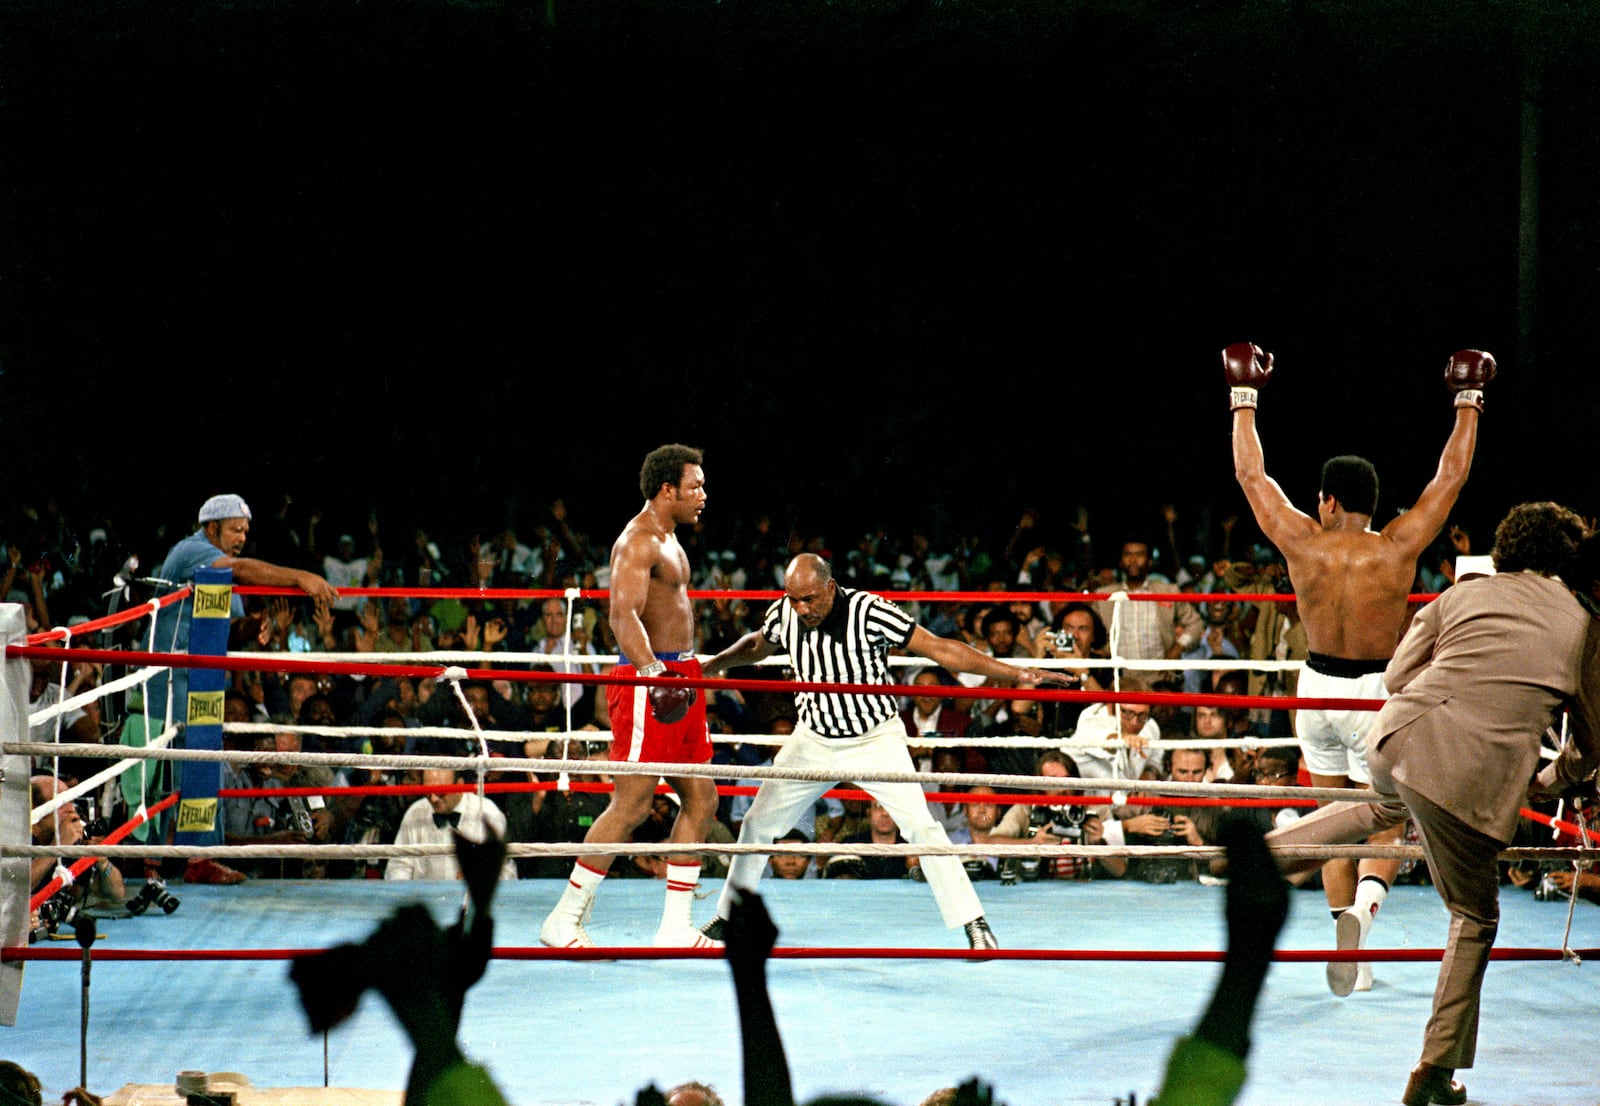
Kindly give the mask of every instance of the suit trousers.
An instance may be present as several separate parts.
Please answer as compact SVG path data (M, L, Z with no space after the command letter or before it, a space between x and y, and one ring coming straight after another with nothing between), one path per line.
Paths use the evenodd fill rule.
M828 778L819 781L770 779L763 782L739 829L738 843L768 845L790 830L823 793L840 781L853 781L885 807L906 840L913 844L949 844L945 829L930 814L922 787L911 783L873 783L860 780L859 775L915 772L907 748L904 724L897 714L861 736L846 738L823 737L800 723L774 760L774 767L813 771ZM947 927L962 925L982 915L983 910L960 858L946 855L921 858L921 867ZM728 918L734 889L753 890L761 878L768 858L760 854L735 855L718 904L718 917Z
M1397 781L1387 781L1399 798L1383 802L1331 804L1266 837L1271 846L1353 843L1400 822L1408 810L1415 821L1433 881L1450 914L1451 922L1435 991L1433 1009L1425 1031L1421 1061L1453 1070L1472 1066L1475 1052L1482 982L1498 927L1498 854L1506 845L1475 829ZM1287 873L1314 869L1323 861L1288 859L1279 864Z

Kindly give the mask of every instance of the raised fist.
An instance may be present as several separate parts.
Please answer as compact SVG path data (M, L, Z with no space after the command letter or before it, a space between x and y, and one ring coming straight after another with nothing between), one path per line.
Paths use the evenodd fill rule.
M1456 352L1449 360L1445 372L1445 382L1450 391L1455 394L1455 406L1472 406L1481 411L1483 406L1482 388L1496 377L1497 363L1489 352L1469 349Z
M1221 354L1226 378L1231 390L1231 409L1236 410L1243 407L1256 408L1256 391L1270 379L1273 365L1273 356L1252 343L1235 343L1225 348Z
M669 724L677 722L684 718L697 696L696 688L688 687L656 686L649 689L652 711L658 722ZM683 679L683 675L677 672L667 671L659 674L663 677Z

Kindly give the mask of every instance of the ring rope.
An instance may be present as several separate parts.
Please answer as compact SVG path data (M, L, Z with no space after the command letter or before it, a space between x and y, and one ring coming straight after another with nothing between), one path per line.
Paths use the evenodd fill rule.
M74 660L119 664L135 663L169 667L363 676L399 675L438 679L446 670L442 666L386 666L370 663L323 664L285 657L281 654L253 654L219 657L87 649L67 650L7 645L6 656L62 662ZM702 687L712 690L815 692L831 694L903 695L906 685L724 679L700 677L641 677L610 674L563 673L471 668L463 677L470 680L597 685ZM998 697L1063 702L1137 704L1283 710L1318 709L1339 711L1380 709L1384 700L1359 698L1309 698L1285 696L1244 696L1212 693L1122 692L1071 691L1036 687L1011 687ZM996 699L996 688L940 687L940 698Z
M543 665L561 663L599 666L626 663L626 658L616 654L576 653L550 653L519 651L492 652L460 650L437 650L353 654L349 652L306 651L294 653L296 659L321 663L339 663L357 655L378 664L441 664L474 662ZM1026 661L1029 667L1048 669L1085 669L1122 668L1153 671L1181 669L1228 671L1243 669L1258 671L1300 671L1305 665L1305 661L1243 658L1218 658L1185 660L1176 664L1172 661L1125 658L1024 658L998 658ZM890 667L926 668L935 663L921 657L896 655L888 658ZM792 662L782 657L769 657L740 667L789 668ZM230 650L225 655L230 658L248 658L272 655L249 650ZM706 659L711 654L696 654Z
M128 758L97 773L68 789L62 789L31 812L30 825L123 774L136 766L142 767L148 762L143 759ZM145 746L154 749L166 748L179 732L177 726L170 726ZM106 748L122 748L119 746L107 746Z
M973 737L951 737L931 735L908 735L906 745L922 748L1026 748L1053 749L1095 748L1116 749L1126 746L1126 740L1115 737L1078 741L1074 739L987 734ZM370 726L334 726L292 723L247 722L223 724L224 733L271 735L290 732L321 737L370 737L395 733L394 727ZM1287 736L1274 738L1253 737L1224 739L1182 738L1149 740L1144 745L1153 749L1272 748L1299 744L1297 738ZM596 728L560 731L498 730L481 732L487 741L512 744L535 740L561 740L591 743L610 742L611 733ZM712 744L781 746L789 739L782 734L710 734ZM472 731L459 727L422 726L405 728L406 737L436 737L460 740L472 736Z
M750 843L676 842L666 841L657 843L507 842L508 857L673 856L688 852L725 856L789 854L811 856L905 857L924 856L1049 858L1159 858L1209 861L1227 856L1222 846L1129 845L1115 846L937 843ZM455 856L454 844L382 844L320 845L284 843L280 844L201 846L157 845L0 845L0 857L114 858L361 859ZM1420 845L1338 845L1270 846L1274 856L1293 859L1369 858L1402 860L1424 858ZM1506 860L1569 861L1581 851L1571 847L1514 847L1501 850L1499 857Z
M308 764L337 768L351 766L390 768L452 768L462 771L477 771L480 766L499 771L594 773L597 762L506 757L502 758L437 756L134 748L85 744L28 743L0 743L0 751L25 755L49 755L58 750L70 756L112 758L121 756L163 760L213 760L252 764ZM1309 799L1331 801L1370 801L1383 798L1370 789L1353 789L1198 783L1160 780L1098 779L983 773L945 773L936 778L943 783L1028 790L1105 791L1184 796ZM838 782L838 773L762 765L742 766L610 761L604 769L608 774L676 777L727 778L731 766L744 778ZM926 784L935 778L923 773L884 772L854 776L854 782Z
M147 810L142 809L128 821L114 830L92 848L102 850L80 859L69 868L63 868L58 859L57 877L33 894L29 903L30 912L37 909L40 905L65 886L71 886L75 879L105 855L103 851L108 846L113 847L149 818L171 806L181 797L174 792Z
M78 625L75 629L78 636L109 630L121 625L152 616L161 609L188 598L192 590L188 585L178 591L155 600L151 600L110 615ZM64 627L28 635L25 640L30 646L63 639L68 635Z
M1216 603L1297 602L1297 594L1276 592L1254 593L1156 593L1116 591L1084 592L994 591L886 591L865 589L894 602L999 603L1015 601L1060 602L1092 602L1123 601L1165 603ZM611 597L611 590L575 588L557 589L362 587L336 588L339 597L446 599L523 599L562 598L603 600ZM786 592L775 589L690 589L686 596L692 600L746 599L773 600L785 598ZM296 587L261 585L235 585L233 590L238 595L305 598L304 591ZM1424 604L1438 597L1439 593L1411 593L1406 602Z
M1226 950L1008 949L971 950L950 948L777 946L767 954L774 960L852 959L929 960L1096 961L1165 963L1216 963L1226 960ZM490 950L492 959L520 961L723 960L725 949L636 946L601 946L585 948L562 948L505 946ZM95 950L95 961L157 962L162 961L271 961L292 960L323 953L322 948L194 949L128 949L108 948ZM1364 948L1353 950L1275 950L1271 959L1277 963L1365 962L1431 962L1443 959L1443 948L1389 949ZM0 961L80 961L81 953L75 949L21 946L0 949ZM1499 961L1550 961L1563 959L1559 950L1530 947L1494 947L1489 958ZM1600 949L1582 949L1585 955L1600 956Z

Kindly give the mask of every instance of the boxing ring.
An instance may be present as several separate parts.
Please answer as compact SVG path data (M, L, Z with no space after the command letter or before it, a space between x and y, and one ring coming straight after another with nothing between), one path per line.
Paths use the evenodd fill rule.
M767 880L759 888L781 933L767 976L799 1101L827 1091L856 1091L903 1104L978 1074L1011 1106L1099 1102L1154 1090L1172 1042L1190 1029L1209 998L1224 940L1221 889L1195 882L1157 886L1129 879L977 885L1002 949L985 954L954 948L924 888L911 881ZM234 887L183 885L181 910L102 921L95 951L88 1057L89 1086L103 1092L130 1083L168 1086L179 1069L244 1072L257 1087L402 1087L412 1050L382 1002L369 993L352 1019L324 1038L310 1035L286 968L290 955L364 937L400 903L424 900L442 925L461 907L459 883L256 880ZM459 1037L466 1053L486 1063L511 1101L524 1104L622 1103L650 1081L664 1087L692 1079L715 1085L729 1103L740 1101L738 1030L729 975L719 950L650 949L662 892L659 880L611 879L593 929L599 951L541 948L538 926L561 892L562 880L503 881L495 901L497 959L468 997ZM1432 887L1398 885L1389 892L1379 944L1359 956L1384 966L1372 991L1344 1000L1329 995L1323 971L1331 936L1321 891L1296 892L1255 1020L1244 1103L1395 1101L1415 1053L1432 992L1447 916ZM1587 1056L1589 1015L1600 1006L1600 981L1574 958L1600 955L1600 912L1587 903L1547 902L1513 892L1504 896L1495 965L1485 981L1482 1041L1470 1101L1563 1105L1600 1102ZM12 1026L0 1026L0 1054L34 1070L56 1094L77 1083L81 954L72 942L5 948L0 971L27 965ZM361 758L353 754L217 754L168 748L170 724L143 750L115 749L127 771L146 761L243 758L284 763L454 763L450 757ZM234 846L210 851L148 845L54 849L59 856L336 856L339 846ZM348 654L292 660L269 654L175 659L151 650L118 663L354 671ZM474 672L448 666L485 655L394 655L391 671L425 673L455 687ZM1171 695L1011 690L1004 697L1144 703ZM585 762L504 758L495 770L583 773ZM1136 783L1141 794L1226 796L1223 786ZM964 855L1041 855L1041 846L949 846ZM916 778L956 785L1021 779L961 774ZM720 765L706 775L762 778L779 770ZM513 856L549 849L567 857L600 847L516 845ZM1049 781L1083 790L1113 791L1107 780ZM850 851L932 852L927 846L849 846ZM7 822L6 863L38 851L15 845ZM666 845L605 849L635 855L678 851ZM759 850L841 853L841 846L787 846ZM42 751L7 734L11 757ZM1325 849L1326 855L1375 855L1371 846ZM557 675L556 682L605 682L606 676ZM1015 739L1025 746L1060 747L1061 739ZM1223 696L1178 696L1185 702L1239 701ZM705 877L700 894L713 897L721 881ZM1231 670L1273 663L1228 659ZM1111 660L1112 674L1141 664ZM494 653L496 665L528 659ZM367 844L361 855L397 855ZM1533 853L1571 859L1572 849Z

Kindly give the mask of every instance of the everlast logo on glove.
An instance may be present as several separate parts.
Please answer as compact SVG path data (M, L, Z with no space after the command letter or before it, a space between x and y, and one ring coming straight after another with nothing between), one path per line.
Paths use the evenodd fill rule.
M1489 352L1469 349L1456 352L1449 360L1445 372L1445 382L1455 396L1454 405L1458 407L1471 406L1481 411L1483 407L1483 387L1495 378L1498 364Z
M1273 357L1270 353L1264 354L1260 346L1246 342L1229 345L1221 352L1227 381L1230 386L1230 410L1236 410L1246 407L1253 408L1257 407L1257 390L1269 380L1272 372Z

